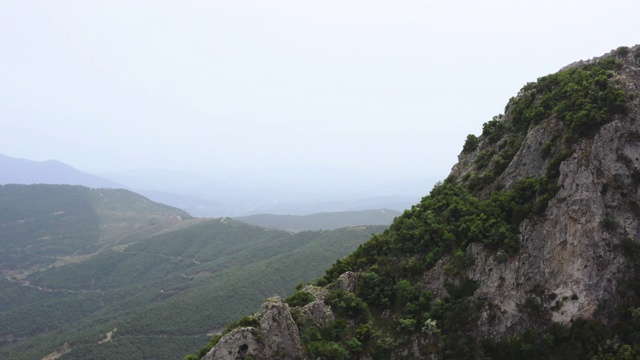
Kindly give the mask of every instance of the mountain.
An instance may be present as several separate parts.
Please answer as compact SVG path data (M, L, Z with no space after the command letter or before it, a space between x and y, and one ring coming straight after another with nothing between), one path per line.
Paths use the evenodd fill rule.
M302 287L288 298L270 297L255 314L247 316L187 359L265 358L368 359L633 359L640 357L640 44L631 48L621 47L599 58L578 62L526 85L506 105L505 112L484 124L481 136L469 135L452 173L417 204L397 218L388 230L371 238L350 255L336 262L316 284Z
M125 172L94 175L76 169L69 165L56 160L34 161L0 155L0 167L4 170L0 176L0 184L54 184L79 185L94 188L128 189L155 201L181 209L195 216L205 217L244 216L268 213L282 215L308 215L313 213L355 211L386 208L401 212L419 200L421 192L428 190L435 183L434 179L409 180L374 184L345 185L334 179L332 184L312 181L313 175L318 175L318 169L286 169L281 171L301 171L296 175L305 179L296 183L288 182L273 174L257 174L250 178L211 177L184 172L154 169L139 169ZM262 176L273 179L260 180ZM309 174L301 173L310 170Z
M113 181L97 176L85 173L71 166L55 160L41 161L34 161L11 157L0 154L0 168L4 170L0 174L0 184L57 184L80 185L92 188L123 188L123 186Z
M192 217L188 213L162 204L154 203L139 195L126 190L104 189L90 189L82 186L37 184L33 185L21 185L12 184L0 186L0 266L3 275L20 278L48 267L54 267L67 261L74 261L116 246L124 246L137 240L165 230Z
M212 200L204 199L193 195L173 193L169 192L153 190L136 190L136 192L154 201L170 205L184 210L196 217L224 217L234 213L233 206L228 205Z
M374 209L387 209L400 212L408 208L420 198L420 196L380 196L352 199L337 199L330 201L326 199L335 197L338 195L327 195L327 198L322 195L318 195L318 198L312 201L296 201L286 202L274 201L270 203L257 205L248 214L262 214L266 213L278 215L286 215L293 214L298 216L311 215L317 213L321 213L362 211Z
M365 226L326 231L292 233L249 225L230 219L196 219L181 210L153 202L128 190L92 189L75 185L0 185L0 359L40 359L46 357L64 359L106 358L111 359L177 359L206 341L207 335L223 329L225 324L260 304L263 298L274 294L291 292L298 283L310 281L321 275L323 270L337 259L349 253L373 234L382 232L387 226Z
M260 214L234 218L239 221L263 227L292 231L319 230L332 230L340 228L367 225L390 225L394 218L402 213L387 209L380 210L370 210L313 214L304 216L288 215Z
M435 180L430 178L418 180L387 182L375 184L354 183L355 179L343 179L338 172L329 170L320 177L318 169L301 168L281 169L283 174L275 175L271 172L253 174L249 177L227 177L221 176L211 177L182 172L154 169L139 169L125 172L101 174L151 199L184 209L195 216L223 216L238 217L265 213L283 215L306 215L322 212L354 211L385 208L402 211L420 199L421 194L433 186ZM327 173L334 174L329 179ZM352 178L356 175L344 174Z

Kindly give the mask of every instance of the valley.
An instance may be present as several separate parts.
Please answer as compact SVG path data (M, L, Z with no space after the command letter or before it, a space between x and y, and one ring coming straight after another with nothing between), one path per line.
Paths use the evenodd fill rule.
M212 219L194 218L183 211L150 201L130 191L59 185L0 185L0 263L2 270L0 291L0 357L15 359L53 358L68 359L105 358L113 359L138 358L173 359L182 357L192 349L206 343L208 337L242 314L258 305L264 297L290 293L297 284L315 280L336 259L349 253L375 233L379 233L388 227L383 225L350 227L332 230L294 232L264 228L227 218Z

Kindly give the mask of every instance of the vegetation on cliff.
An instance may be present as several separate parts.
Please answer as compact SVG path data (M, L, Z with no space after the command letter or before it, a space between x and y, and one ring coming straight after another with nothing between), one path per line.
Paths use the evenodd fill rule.
M479 337L475 327L487 305L485 300L473 296L479 284L464 273L476 260L467 250L470 244L480 243L499 264L519 255L521 223L525 220L534 221L546 212L549 201L559 192L560 163L575 154L580 143L593 138L602 126L628 111L628 103L639 94L623 89L618 81L623 64L619 59L634 51L640 58L640 47L616 49L610 56L571 67L528 84L506 106L505 113L484 124L482 136L468 135L462 154L472 154L473 163L458 176L451 176L437 186L419 203L397 218L388 230L371 238L350 255L337 261L316 284L331 290L325 301L336 316L335 320L320 327L299 317L297 319L303 343L309 356L314 359L341 359L367 357L378 359L424 357L431 354L443 359L631 359L640 357L640 264L640 246L633 240L623 240L620 247L612 250L626 254L628 272L618 283L620 303L603 310L612 313L607 323L592 319L578 319L567 325L552 322L543 312L539 297L535 293L518 307L539 325L524 332L497 339ZM549 141L541 145L539 156L547 167L540 175L503 183L503 175L522 146L531 129L553 120L557 125ZM438 294L424 287L424 276L431 271L442 274L444 294ZM334 283L347 270L359 274L354 292L345 291ZM615 229L617 223L611 219L601 225L606 229ZM303 296L296 294L292 305L300 306ZM559 304L572 299L553 299Z

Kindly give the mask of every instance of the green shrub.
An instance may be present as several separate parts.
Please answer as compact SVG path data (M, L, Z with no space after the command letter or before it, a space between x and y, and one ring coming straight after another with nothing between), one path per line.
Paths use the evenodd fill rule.
M329 304L336 315L358 320L361 322L367 322L370 316L369 308L363 300L353 294L339 289L332 292L327 296L326 301Z
M480 152L476 158L474 163L477 170L482 170L487 167L493 158L494 154L495 156L495 152L493 149L489 148L484 150Z
M602 226L608 231L614 231L618 229L619 225L619 223L613 218L608 216L604 218L602 222Z
M396 321L396 329L398 332L405 333L411 333L415 331L416 325L416 320L411 318L401 318Z
M479 140L478 137L472 134L469 134L466 139L465 143L463 147L463 152L469 153L474 151L477 149Z
M506 133L507 129L503 120L502 122L503 118L500 114L500 116L496 116L491 120L483 124L483 131L482 135L486 137L490 144L493 144L499 141Z
M546 170L546 177L552 179L556 179L560 173L559 169L560 165L563 161L571 156L571 151L567 149L563 149L550 161L548 166Z
M255 316L249 315L242 318L237 322L228 325L225 331L225 332L229 332L234 329L240 327L259 327L259 322L258 320Z
M301 307L315 300L314 296L309 293L305 291L301 291L299 290L285 300L288 305L292 307Z
M508 256L506 252L503 250L499 250L496 254L495 258L498 263L503 263L507 261L508 260Z
M629 54L630 50L630 48L626 46L620 46L622 47L618 47L615 51L616 55L621 57L625 57Z
M313 359L328 360L345 360L349 359L349 354L341 344L336 342L331 342L321 341L319 342L314 342L308 345L307 349L311 358Z
M362 274L359 280L356 292L360 298L362 298L367 304L380 309L387 308L391 302L393 282L392 280L386 277L382 277L374 272L367 272Z
M461 281L457 285L450 282L445 282L445 288L454 299L459 299L466 298L472 296L474 292L479 288L479 282L466 278Z
M554 149L554 143L551 141L546 141L541 148L541 155L543 159L549 158L548 157Z

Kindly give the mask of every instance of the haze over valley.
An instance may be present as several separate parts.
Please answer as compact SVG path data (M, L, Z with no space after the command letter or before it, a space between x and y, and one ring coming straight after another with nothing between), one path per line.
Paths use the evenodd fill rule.
M402 211L418 201L436 182L435 178L380 183L360 184L341 183L343 178L339 176L334 179L322 179L319 169L288 169L290 174L297 172L307 179L300 183L293 183L283 178L271 181L256 179L210 178L206 176L166 170L139 170L121 173L93 175L56 160L42 161L33 161L0 155L0 166L4 171L0 176L0 184L62 184L81 185L96 188L125 188L139 193L149 198L184 210L195 216L212 217L233 217L264 213L288 215L305 215L324 212L359 211L373 209L391 209L397 212Z

